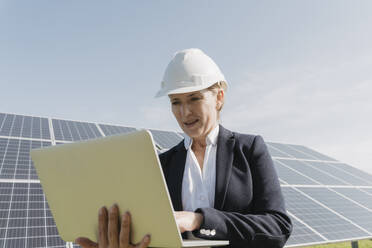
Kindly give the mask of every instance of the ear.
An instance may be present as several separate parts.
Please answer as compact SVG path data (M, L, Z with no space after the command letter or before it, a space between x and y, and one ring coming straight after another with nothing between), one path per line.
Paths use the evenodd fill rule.
M217 102L216 106L218 111L220 111L221 110L224 103L224 93L223 89L219 89L216 97Z

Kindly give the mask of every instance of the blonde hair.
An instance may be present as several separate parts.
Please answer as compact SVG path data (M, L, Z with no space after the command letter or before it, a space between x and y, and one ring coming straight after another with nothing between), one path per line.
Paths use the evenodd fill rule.
M211 91L215 94L219 94L217 93L221 90L225 92L226 90L226 82L222 81L220 81L216 83L206 89L207 90ZM218 110L218 118L220 117L220 113L224 104L224 99L221 106Z

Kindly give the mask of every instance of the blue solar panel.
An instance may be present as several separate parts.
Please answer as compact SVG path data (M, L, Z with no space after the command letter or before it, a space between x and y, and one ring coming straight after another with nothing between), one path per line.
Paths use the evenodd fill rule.
M307 154L317 160L330 161L336 161L336 160L332 158L318 152L314 150L313 150L301 145L287 145L291 148L302 152Z
M307 244L318 243L326 241L326 240L316 233L314 232L309 228L305 225L300 222L295 218L292 218L293 227L293 231L289 239L286 244L287 246L290 245L300 244L303 245Z
M276 147L271 146L271 143L267 142L267 145L269 152L272 157L278 157L289 158L293 157L288 154L282 152L275 148Z
M277 172L280 179L289 184L300 185L315 185L319 183L317 183L304 176L289 168L285 166L280 162L275 159L273 160Z
M333 174L328 174L318 170L309 165L308 162L304 162L297 160L292 160L276 159L279 161L294 169L300 173L305 175L310 178L322 184L327 185L347 185L349 184L345 182L340 180L332 175Z
M339 193L340 193L345 196L358 203L368 208L372 211L372 195L369 194L363 191L356 188L334 188L332 189Z
M50 139L49 124L47 118L34 117L18 115L8 114L0 114L0 136L22 137L26 138L45 139Z
M153 130L149 129L152 134L155 141L160 147L164 149L168 149L178 144L183 138L178 135L177 133L173 132L163 131L157 130Z
M289 187L281 187L286 200L287 210L294 215L300 219L305 223L310 226L316 231L329 240L334 240L351 239L355 238L368 236L369 234L359 228L326 208L315 202L310 199L297 191ZM311 190L317 190L317 188L304 188Z
M0 230L2 230L0 237L0 247L62 247L66 247L65 242L60 239L52 216L41 188L41 185L37 183L0 183L0 197L1 201L0 210Z
M102 136L99 131L95 124L91 123L84 122L70 121L54 119L52 121L55 139L57 140L64 141L78 141L97 138Z
M285 144L275 143L269 143L269 144L277 149L281 152L285 154L287 154L295 158L300 159L308 159L313 160L317 158L314 158L314 157L303 152L298 151Z
M370 186L372 185L372 181L368 181L363 179L348 172L343 171L341 168L324 162L309 161L305 163L307 163L313 166L319 170L323 171L330 174L335 177L336 177L341 180L347 184L353 185L364 186Z
M299 189L308 195L322 203L331 209L337 212L358 225L368 231L372 233L372 212L367 210L337 194L337 193L331 191L326 188L305 188L303 187Z
M358 169L349 165L342 163L328 163L331 165L339 169L350 173L356 177L358 177L362 179L367 182L372 182L372 175Z
M42 142L33 140L13 139L0 138L0 179L28 179L32 180L38 178L36 171L30 159L29 151L33 148L38 148L43 147L50 146L52 143L44 141Z
M104 124L99 124L100 127L105 135L108 136L119 134L128 133L135 131L136 131L136 128L127 127L121 126L110 125Z

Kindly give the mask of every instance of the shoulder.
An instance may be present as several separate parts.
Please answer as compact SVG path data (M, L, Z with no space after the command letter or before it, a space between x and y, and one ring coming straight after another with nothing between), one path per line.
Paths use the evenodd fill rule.
M232 131L229 130L221 126L220 127L221 130L220 135L225 136L231 136L235 141L235 145L241 149L246 150L250 150L253 148L261 147L266 148L266 145L261 135L249 134Z
M184 148L184 140L183 140L178 143L178 144L166 151L160 154L159 155L159 159L161 163L162 167L164 167L168 164L169 164L170 159L178 152Z

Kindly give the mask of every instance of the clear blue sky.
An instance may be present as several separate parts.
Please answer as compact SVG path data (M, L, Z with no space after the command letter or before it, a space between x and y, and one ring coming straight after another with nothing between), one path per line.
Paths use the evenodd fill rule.
M179 130L171 115L167 99L153 99L154 95L159 88L164 69L176 50L193 47L200 48L213 58L223 71L230 85L222 117L223 125L236 131L261 134L266 140L305 145L371 172L372 152L372 99L372 1L314 0L310 1L93 1L32 1L0 0L0 112L47 116L87 121L94 121L141 127Z

